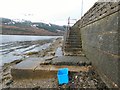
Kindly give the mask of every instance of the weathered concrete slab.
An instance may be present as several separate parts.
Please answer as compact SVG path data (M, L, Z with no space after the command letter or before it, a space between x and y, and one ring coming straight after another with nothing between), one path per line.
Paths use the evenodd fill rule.
M83 63L90 64L91 63L86 57L78 56L61 56L63 57L58 57L53 59L52 62L52 64L58 65L62 64L60 65L77 65L78 63L78 65Z
M57 77L57 75L58 69L63 68L68 68L70 72L74 72L87 71L90 69L87 67L72 66L63 65L59 66L53 65L39 65L41 66L37 66L34 70L30 68L31 69L17 69L13 68L12 71L13 80L14 79L36 79L40 78L38 79L49 78L53 78Z
M54 71L58 71L58 69L63 68L68 68L70 72L74 72L87 71L89 69L85 67L74 66L62 65L41 65L39 66L34 70L43 70Z
M18 64L11 69L11 74L13 77L13 79L29 79L33 78L31 79L46 78L53 78L57 76L57 72L59 68L68 68L70 72L75 72L84 71L82 70L87 71L88 69L88 68L83 66L79 67L81 66L71 66L62 64L58 65L41 65L39 64L43 63L44 60L40 58L32 58L30 59L29 57L29 59L22 62ZM59 62L60 63L65 63L63 62L70 63L68 62L75 64L77 62L81 63L84 62L90 62L86 59L88 58L75 56L74 57L66 56L61 56L63 57L54 58L53 61L54 64Z
M42 61L43 63L43 58L28 58L27 60L23 61L22 62L18 64L13 67L15 69L35 69Z

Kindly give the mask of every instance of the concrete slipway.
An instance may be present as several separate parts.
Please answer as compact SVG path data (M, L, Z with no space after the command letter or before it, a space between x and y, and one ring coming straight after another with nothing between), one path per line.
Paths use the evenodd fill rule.
M20 63L14 66L13 67L11 70L11 74L14 80L15 79L29 79L33 78L31 79L46 78L51 78L56 76L57 74L58 69L61 68L69 68L69 71L72 72L86 71L89 69L83 66L86 64L88 64L88 65L92 63L89 61L88 60L86 57L74 56L62 56L60 57L54 57L56 58L50 57L45 58L47 59L43 58L28 58L27 60L23 61ZM48 63L45 63L46 62Z

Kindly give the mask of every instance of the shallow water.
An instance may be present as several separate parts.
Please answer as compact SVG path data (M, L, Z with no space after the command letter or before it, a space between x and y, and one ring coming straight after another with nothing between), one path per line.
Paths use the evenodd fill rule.
M18 41L31 41L42 40L46 40L54 38L63 37L61 36L34 36L20 35L0 35L1 43L13 42Z
M63 56L62 47L58 47L55 53L55 56L59 56L57 57L62 56Z
M59 37L63 37L61 36L30 36L14 35L0 35L0 41L1 39L0 44L0 66L4 64L4 63L8 63L14 61L14 60L18 60L27 57L23 54L31 52L37 52L43 50L41 49L45 49L49 47L49 45L51 45L50 41L49 43L46 43L42 45L40 44L39 41L44 40L51 40L51 38L54 42L54 38L55 39ZM33 43L33 41L38 42L38 43Z

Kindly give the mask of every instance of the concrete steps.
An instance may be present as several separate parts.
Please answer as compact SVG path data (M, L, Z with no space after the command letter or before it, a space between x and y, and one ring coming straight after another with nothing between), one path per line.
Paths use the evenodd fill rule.
M82 42L78 42L77 40L77 42L75 41L71 42L73 41L66 41L65 44L69 44L69 45L73 44L82 45Z
M86 71L89 69L84 66L88 66L92 64L91 63L86 57L74 56L60 56L62 57L53 58L50 64L44 64L45 62L46 61L40 58L28 58L27 60L23 61L12 67L11 72L11 74L14 80L29 79L38 79L53 78L57 76L58 69L63 68L68 68L70 72L75 72Z
M80 48L75 48L71 47L73 48L65 48L66 53L67 52L71 51L69 52L75 52L83 50Z
M67 52L67 51L63 54L66 56L78 56L85 57L85 54L84 53L80 51L70 52L71 51Z
M75 42L80 43L82 42L78 42L82 39L67 39L66 42Z
M81 55L83 56L83 53L81 53L82 49L82 44L81 37L79 33L79 30L78 30L74 28L70 28L71 30L70 29L69 35L66 39L64 47L64 55L67 55L73 56L76 55L74 56ZM67 54L67 53L68 53L69 54Z
M66 45L68 46L65 46L65 48L82 48L82 46L78 45L70 46Z
M40 66L39 66L35 69L34 70L30 69L12 69L12 73L13 79L18 79L16 80L21 79L32 79L30 78L35 79L40 79L51 78L55 78L57 75L58 70L61 68L68 68L69 70L69 72L77 72L84 71L88 71L88 69L83 66L84 67L74 66L60 65L61 66L56 65L58 66L54 65L42 65Z

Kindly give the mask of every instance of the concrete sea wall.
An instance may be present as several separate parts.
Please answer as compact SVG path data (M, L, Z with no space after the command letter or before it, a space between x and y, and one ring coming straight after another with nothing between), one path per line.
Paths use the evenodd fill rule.
M95 3L93 7L91 7L89 11L79 20L76 23L73 27L78 27L81 34L82 44L83 51L85 52L87 58L92 61L93 65L97 68L98 71L101 75L103 79L107 82L110 87L120 87L120 44L119 46L120 38L120 2L113 3L111 2L104 3L106 2L104 2L102 3L99 2Z

